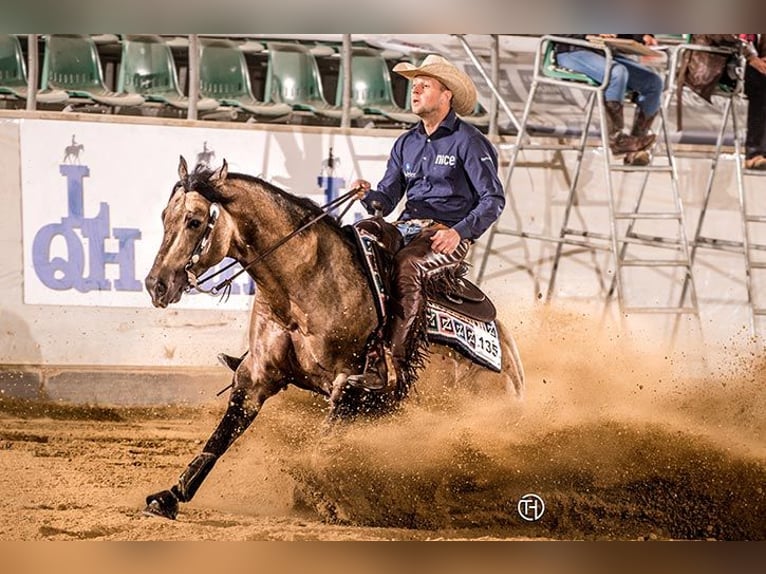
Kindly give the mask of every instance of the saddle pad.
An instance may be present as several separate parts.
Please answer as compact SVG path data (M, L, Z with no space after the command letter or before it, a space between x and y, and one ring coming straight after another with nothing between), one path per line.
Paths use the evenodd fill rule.
M429 341L442 343L452 347L479 364L497 372L502 370L502 355L498 331L495 321L481 322L467 317L433 302L429 301L427 305L427 331Z

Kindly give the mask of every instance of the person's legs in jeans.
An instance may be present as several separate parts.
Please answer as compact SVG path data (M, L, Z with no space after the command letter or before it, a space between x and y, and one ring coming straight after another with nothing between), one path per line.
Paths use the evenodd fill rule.
M638 98L637 102L640 110L648 117L654 117L658 112L661 105L661 100L664 84L662 77L655 71L635 61L623 56L616 56L614 60L621 64L626 68L628 76L627 81L627 89L638 93Z
M606 56L589 50L575 50L558 54L557 59L558 64L564 67L584 74L600 83L604 81ZM622 102L625 96L628 79L627 71L621 66L613 64L604 97L606 101Z
M641 150L651 144L653 140L649 141L644 138L629 136L624 133L624 116L623 103L629 80L628 70L624 64L614 59L609 73L609 79L604 94L609 139L612 152L617 155ZM576 50L558 54L557 59L559 65L584 74L602 83L606 73L605 66L606 59L603 54L587 50Z
M631 135L640 138L655 138L650 133L651 127L660 108L664 84L662 77L651 69L625 56L615 56L617 60L625 67L628 73L627 89L637 93L637 109L634 118ZM625 163L633 165L646 165L652 160L649 151L645 149L638 152L626 154Z

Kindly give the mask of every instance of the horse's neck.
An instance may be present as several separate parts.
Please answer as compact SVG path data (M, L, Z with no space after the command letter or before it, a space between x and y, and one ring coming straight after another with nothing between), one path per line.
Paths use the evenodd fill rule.
M238 221L237 258L243 266L256 261L246 269L257 285L261 297L268 301L268 305L281 310L281 314L290 314L297 305L308 313L331 313L333 304L348 310L352 303L358 307L360 299L368 308L372 308L365 278L352 243L343 238L340 230L320 221L289 238L268 255L263 255L293 233L313 215L308 213L298 218L287 216L283 205L268 191L258 191L248 204L240 203L236 217Z
M237 199L232 207L237 229L234 252L229 254L245 265L251 261L258 261L247 270L255 280L264 280L267 275L286 284L289 289L294 281L300 281L306 276L316 272L316 265L320 265L325 253L336 252L340 259L353 260L353 253L348 243L344 242L337 230L331 229L320 221L297 233L300 227L315 216L307 212L297 217L287 212L282 204L283 200L270 191L261 189L253 192L242 189L235 191Z

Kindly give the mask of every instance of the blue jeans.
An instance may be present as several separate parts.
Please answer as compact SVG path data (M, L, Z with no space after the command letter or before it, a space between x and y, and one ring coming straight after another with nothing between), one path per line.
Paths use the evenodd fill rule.
M605 101L623 101L627 90L638 92L637 103L646 116L652 116L657 113L660 107L664 81L662 77L648 67L642 65L626 56L614 54L610 77L604 95ZM588 50L575 50L557 54L557 62L561 66L584 74L601 83L604 78L605 55Z
M411 242L422 230L426 228L420 220L413 220L409 221L398 221L393 223L402 236L403 240L405 246Z

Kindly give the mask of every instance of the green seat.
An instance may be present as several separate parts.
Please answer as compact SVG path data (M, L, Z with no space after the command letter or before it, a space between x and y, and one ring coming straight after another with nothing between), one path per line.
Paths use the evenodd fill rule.
M189 106L189 99L182 92L179 86L177 72L171 49L159 36L123 36L120 71L118 78L118 91L139 95L149 102L160 103L174 108L186 110ZM210 111L219 108L219 102L210 98L202 97L197 100L197 110L202 111Z
M111 92L104 84L101 65L96 45L90 37L82 35L62 35L54 34L46 36L42 80L43 89L49 88L63 90L71 97L86 99L109 106L139 106L145 102L141 95Z
M269 56L265 100L290 105L294 111L305 112L338 120L342 117L342 109L327 102L323 93L317 64L313 54L304 46L297 44L270 42L267 46ZM363 111L353 105L350 110L350 117L355 120L363 115Z
M0 94L26 100L28 92L28 85L25 60L19 39L15 35L5 34L0 34ZM65 92L58 90L37 91L36 100L42 103L63 103L69 98Z
M549 41L543 59L542 72L544 76L555 79L585 83L592 86L598 86L599 82L584 74L558 65L555 58L554 42Z
M218 101L221 105L236 108L257 116L272 118L281 117L289 114L292 110L291 106L285 103L265 102L258 100L253 93L248 69L244 54L234 43L226 40L203 40L200 50L200 94Z
M351 99L353 104L361 109L367 114L380 115L399 123L413 124L419 121L418 116L405 110L395 103L390 74L386 61L379 52L370 48L356 47L352 49L351 60ZM343 67L341 67L336 95L336 105L342 105L343 87Z

